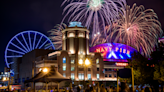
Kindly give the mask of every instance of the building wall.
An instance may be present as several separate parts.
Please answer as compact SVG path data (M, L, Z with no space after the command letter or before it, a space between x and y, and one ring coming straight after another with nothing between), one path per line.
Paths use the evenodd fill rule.
M36 57L41 56L47 55L48 53L53 51L54 50L49 50L39 49L41 50L37 49L35 50L34 50L26 54L21 58L21 62L19 63L19 67L17 67L19 70L18 77L14 79L17 79L18 80L18 84L24 85L24 80L26 80L32 78L32 75L33 65L34 67L35 70L35 65L32 64L34 64ZM36 74L34 70L34 75L33 76Z

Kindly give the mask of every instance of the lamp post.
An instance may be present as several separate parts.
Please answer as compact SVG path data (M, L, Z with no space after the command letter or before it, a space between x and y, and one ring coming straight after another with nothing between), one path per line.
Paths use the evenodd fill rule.
M42 71L45 73L46 73L48 72L48 68L45 67L45 69L44 67ZM46 92L48 92L48 82L46 82ZM59 90L58 89L58 91L59 91Z
M90 64L90 62L88 58L86 58L84 62L81 58L79 61L79 64L84 67L84 83L85 83L85 77L87 72L85 72L87 70L87 66L91 65ZM83 84L83 85L84 85L84 84Z

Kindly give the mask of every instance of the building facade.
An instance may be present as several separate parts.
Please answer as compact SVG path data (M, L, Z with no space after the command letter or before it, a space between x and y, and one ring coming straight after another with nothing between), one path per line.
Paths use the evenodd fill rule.
M131 54L135 51L134 49L128 46L122 44L114 43L107 43L98 45L94 47L89 48L89 32L90 32L87 28L82 26L80 22L70 22L69 26L65 29L61 31L63 35L62 36L62 50L55 51L45 50L44 51L40 50L35 50L29 53L28 53L22 57L19 63L15 63L20 67L17 67L18 72L16 75L15 80L22 85L24 84L24 80L27 80L31 78L36 74L40 72L39 71L45 67L50 68L48 67L55 66L59 73L60 73L65 77L71 78L74 81L81 81L85 80L86 81L90 80L95 81L117 81L117 69L121 69L125 67L124 66L128 65L127 60L129 58L131 58Z

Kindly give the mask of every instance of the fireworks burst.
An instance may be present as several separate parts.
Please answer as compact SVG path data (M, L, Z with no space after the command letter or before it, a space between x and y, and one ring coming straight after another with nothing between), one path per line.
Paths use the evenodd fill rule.
M124 0L77 0L75 3L75 0L65 0L65 2L70 1L71 3L67 5L64 9L63 13L67 12L66 13L62 21L63 22L68 15L69 17L68 21L78 21L83 23L83 25L89 29L90 26L92 26L92 30L94 31L91 31L92 35L93 38L95 34L101 33L101 31L99 30L104 30L106 25L108 25L112 24L112 21L117 18L120 11L120 8L124 8L125 4L126 6L126 1ZM103 26L102 29L100 29L100 21L102 26Z
M66 28L67 25L63 23L61 24L63 25L58 24L53 28L55 29L51 29L51 30L47 32L50 32L50 37L49 37L52 41L56 49L61 49L62 47L62 32L61 31Z
M114 38L115 39L114 42L118 42L123 43L125 44L133 47L144 55L147 56L149 56L153 50L153 49L157 43L157 39L162 35L163 31L162 31L160 22L157 20L158 18L156 14L152 9L147 9L146 11L142 5L138 7L137 7L135 3L130 10L130 6L127 6L126 9L127 10L123 9L122 10L124 14L125 15L120 14L120 19L118 19L116 23L117 23L114 29L115 30L111 32L109 36L110 39Z

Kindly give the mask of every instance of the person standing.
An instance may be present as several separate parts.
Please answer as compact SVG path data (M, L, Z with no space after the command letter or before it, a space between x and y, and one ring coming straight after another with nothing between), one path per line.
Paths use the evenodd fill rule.
M105 88L104 84L101 84L101 87L100 92L107 92Z
M98 84L97 82L95 88L96 92L100 92L99 82Z
M77 88L77 92L80 92L81 88L79 85Z
M113 92L113 87L111 86L109 86L108 92Z
M85 92L90 92L90 88L88 82L86 86L88 87L85 89Z

